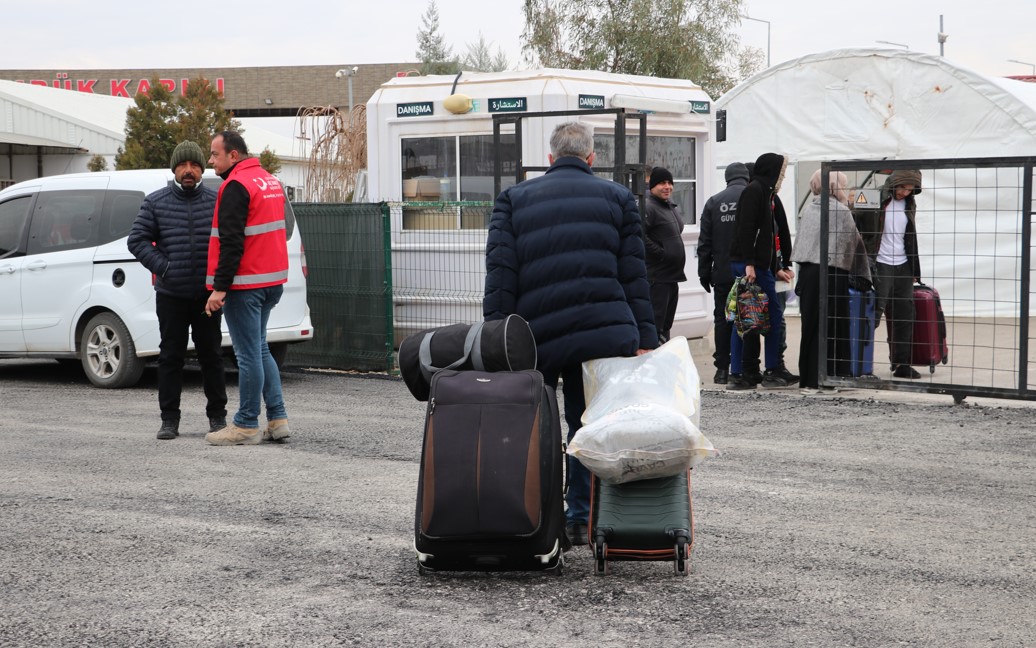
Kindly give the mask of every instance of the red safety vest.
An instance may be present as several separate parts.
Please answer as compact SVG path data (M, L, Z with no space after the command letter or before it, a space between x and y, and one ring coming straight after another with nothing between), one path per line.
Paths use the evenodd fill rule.
M247 158L235 166L218 192L209 246L206 283L209 289L213 288L214 275L219 262L220 248L218 219L223 190L228 182L235 180L245 188L249 195L249 204L245 230L244 251L230 290L256 289L286 283L289 268L284 215L285 201L283 189L279 181L262 168L257 158Z

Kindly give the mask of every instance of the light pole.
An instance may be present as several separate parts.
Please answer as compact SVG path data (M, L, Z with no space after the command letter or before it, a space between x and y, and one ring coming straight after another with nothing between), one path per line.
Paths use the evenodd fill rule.
M896 47L900 47L905 49L909 49L909 45L889 41L883 40L877 40L874 42L878 43L896 46Z
M353 94L352 79L358 70L358 66L354 66L350 68L340 69L335 73L336 78L347 78L348 88L348 103L349 113L352 114L353 104Z
M1036 77L1036 64L1019 60L1013 59L1008 59L1008 62L1031 66L1032 70L1032 75Z
M754 18L747 15L741 14L740 17L745 19L763 23L765 23L767 28L767 68L770 67L770 33L771 25L770 21L759 19Z

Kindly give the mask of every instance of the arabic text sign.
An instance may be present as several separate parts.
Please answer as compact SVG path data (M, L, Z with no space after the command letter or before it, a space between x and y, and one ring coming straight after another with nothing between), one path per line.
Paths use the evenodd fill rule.
M489 113L508 112L522 112L527 111L527 97L511 97L509 98L489 98Z

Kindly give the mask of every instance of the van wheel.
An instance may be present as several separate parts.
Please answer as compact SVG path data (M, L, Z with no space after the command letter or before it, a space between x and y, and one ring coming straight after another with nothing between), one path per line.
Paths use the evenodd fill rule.
M82 335L80 353L82 366L90 382L97 387L114 389L134 386L139 380L144 370L144 362L136 355L134 343L124 323L114 314L107 312L96 315L90 320Z

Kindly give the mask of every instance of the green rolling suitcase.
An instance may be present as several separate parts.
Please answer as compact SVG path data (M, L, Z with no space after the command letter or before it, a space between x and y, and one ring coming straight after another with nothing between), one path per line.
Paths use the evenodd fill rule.
M690 492L690 471L675 476L635 481L619 484L607 484L594 476L591 491L591 513L588 531L590 547L596 560L596 573L608 574L610 561L626 560L673 561L676 574L687 575L690 568L690 553L693 540L693 515Z

